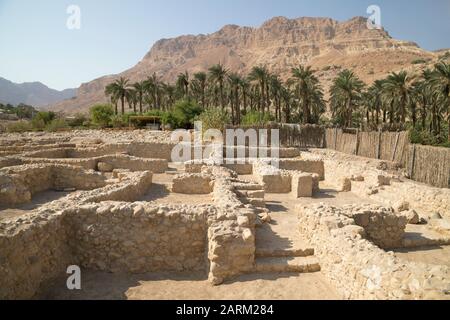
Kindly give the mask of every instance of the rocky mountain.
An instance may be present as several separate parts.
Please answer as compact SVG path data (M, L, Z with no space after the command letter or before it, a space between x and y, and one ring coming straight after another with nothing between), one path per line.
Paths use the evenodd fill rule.
M54 104L61 101L72 98L76 96L76 89L67 89L62 91L54 90L39 82L34 82L18 84L0 77L0 103L16 105L22 103L38 107Z
M437 59L438 53L425 51L415 43L393 39L386 30L368 29L366 18L358 17L342 22L327 18L307 18L289 19L282 17L276 17L266 22L258 28L244 27L229 25L214 33L206 35L188 35L170 39L159 40L136 66L117 75L106 76L81 85L76 98L53 105L51 109L71 113L85 111L94 103L107 101L104 92L105 85L122 75L133 81L142 80L155 72L163 81L174 81L179 73L187 71L191 73L201 71L206 71L210 66L219 62L225 65L228 69L244 74L257 65L265 65L273 72L277 72L286 80L289 76L291 68L300 64L307 64L320 71L319 76L326 89L341 68L351 68L365 81L369 83L390 73L402 69L416 69L421 67L415 61L430 63Z

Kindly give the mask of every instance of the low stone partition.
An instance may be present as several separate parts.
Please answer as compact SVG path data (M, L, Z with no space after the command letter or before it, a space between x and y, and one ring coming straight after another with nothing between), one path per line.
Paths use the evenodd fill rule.
M206 271L207 267L206 255L207 249L207 217L215 213L215 209L210 206L161 206L144 203L113 203L105 202L98 205L86 205L78 209L71 209L66 213L67 229L71 251L82 267L116 273L120 272L137 273L168 271Z
M102 187L106 185L106 178L98 172L83 170L77 167L64 165L42 164L37 164L33 165L26 165L0 169L0 205L13 205L30 202L34 194L51 189L61 189L72 188L82 190L89 190Z
M80 202L84 203L91 202L114 201L126 201L131 202L135 201L147 193L152 184L152 173L148 171L138 172L130 172L126 170L114 170L113 174L115 179L111 183L111 184L99 189L84 192L78 195L69 195L67 200Z
M243 205L235 194L233 183L237 176L228 169L219 167L207 167L202 170L204 175L208 172L214 181L214 205L189 206L185 205L160 205L142 202L113 202L109 200L134 201L151 183L151 173L114 170L114 183L98 189L71 194L63 199L55 201L19 218L8 219L0 222L0 299L27 299L33 297L44 282L64 274L70 264L102 271L138 273L164 271L206 271L211 283L217 285L234 276L254 270L256 213L252 205Z
M369 206L354 206L342 208L338 208L322 204L308 206L298 206L300 232L315 249L315 255L320 259L322 271L337 288L346 299L448 299L448 291L450 287L450 269L446 266L429 265L404 261L398 258L391 252L387 252L374 244L374 242L383 245L393 245L392 240L396 243L405 223L402 219L393 215L391 209Z
M64 164L82 167L89 170L96 170L104 172L110 172L115 169L127 169L133 171L151 171L154 173L164 173L168 168L168 160L156 158L144 158L132 156L126 153L126 151L122 153L99 155L107 150L89 149L64 148L66 149L54 149L28 153L21 157L0 158L0 167L18 164L52 163L57 164Z
M73 147L44 149L41 147L40 149L30 152L26 152L23 156L33 158L51 158L55 159L78 158L93 158L106 155L119 154L127 154L135 157L142 158L161 159L170 160L172 151L175 145L170 143L144 143L135 142L131 143L119 143L103 144L85 147L74 147L74 145L69 145Z
M65 273L68 266L76 264L77 260L73 258L70 252L65 223L63 221L62 215L55 214L56 212L48 210L42 210L32 216L28 216L12 222L4 223L0 222L0 300L11 299L28 299L33 298L40 286L45 282L53 279L59 275Z
M254 158L255 156L261 158L295 158L300 156L300 150L297 148L285 148L279 147L276 151L276 153L271 152L274 151L269 147L255 147L233 146L228 146L223 148L223 156L226 158L243 158L241 157L250 158Z
M191 271L206 270L208 266L206 258L207 246L207 216L215 212L214 207L160 206L143 203L116 203L89 204L65 209L59 212L42 210L35 214L27 216L16 222L0 223L0 273L0 299L28 299L34 296L42 283L63 274L69 265L76 265L102 271L139 273L161 271Z
M432 187L409 180L396 174L390 174L383 170L377 169L378 166L382 166L383 162L368 159L364 162L359 158L355 159L355 157L341 154L334 151L324 150L314 150L314 154L308 153L302 153L302 157L311 160L320 160L324 161L326 173L326 182L331 185L336 187L338 191L351 191L363 198L367 197L387 205L393 206L400 201L409 202L410 208L418 212L420 216L425 217L438 213L444 217L450 218L450 189Z
M214 202L218 210L217 215L213 221L210 221L210 226L208 232L209 244L208 257L210 261L209 280L212 284L218 285L224 282L225 280L235 276L253 271L255 266L255 256L256 248L255 239L256 211L252 205L244 205L237 196L233 182L236 178L236 174L228 169L221 167L205 167L202 172L208 172L215 178L214 191Z
M39 143L39 140L31 144L27 144L25 141L23 144L17 145L5 146L0 144L0 156L4 156L17 155L25 152L29 152L43 150L66 148L75 148L76 146L75 144L67 143L53 143L53 141L46 141L44 140ZM47 143L51 142L51 144Z
M168 168L168 161L164 159L160 159L140 158L132 156L124 155L111 155L95 158L97 165L97 170L102 171L110 172L116 169L126 169L134 172L137 171L150 171L153 173L164 173ZM102 166L98 167L100 163Z
M319 192L319 185L320 175L313 173L307 173L299 171L285 170L280 169L270 164L269 160L254 161L254 174L259 183L263 184L267 193L291 193L294 198L307 197L312 197L314 192Z
M291 159L279 159L279 168L283 170L298 171L306 173L310 173L317 174L322 182L325 178L325 171L324 162L321 160L313 160Z
M211 177L212 176L200 173L196 174L196 173L191 174L187 173L188 174L181 174L174 176L172 183L171 191L175 193L188 194L208 194L212 193L214 185Z
M266 193L287 193L291 192L291 175L288 173L273 166L269 162L263 161L258 161L254 163L254 175L259 183L264 185Z

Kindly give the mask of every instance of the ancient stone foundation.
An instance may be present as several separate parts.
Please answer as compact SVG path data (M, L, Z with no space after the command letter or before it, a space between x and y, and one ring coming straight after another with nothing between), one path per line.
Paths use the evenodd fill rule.
M315 248L315 254L320 258L322 270L328 278L338 289L346 299L447 299L450 286L450 271L448 267L422 264L403 261L376 245L389 246L397 244L406 222L402 219L393 215L389 209L370 206L352 206L340 208L320 204L307 207L298 206L300 231Z
M101 271L138 273L162 271L206 271L212 284L220 284L230 277L254 270L256 212L252 205L244 204L238 198L233 184L237 176L226 168L215 167L203 169L203 177L208 171L210 180L207 184L215 199L215 204L198 206L183 205L169 206L140 202L131 203L119 201L135 201L151 184L152 173L145 172L114 171L113 182L98 189L69 195L63 199L44 206L28 215L0 223L0 274L0 299L32 298L44 282L63 274L68 265L76 265ZM182 177L179 179L203 178L202 174ZM54 168L53 165L43 165L44 168ZM9 170L21 171L17 167Z

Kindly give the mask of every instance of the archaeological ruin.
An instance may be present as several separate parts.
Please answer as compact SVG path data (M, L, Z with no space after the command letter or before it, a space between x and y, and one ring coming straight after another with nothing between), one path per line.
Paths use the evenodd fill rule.
M410 180L390 161L364 158L325 148L282 147L277 158L253 158L217 165L207 159L173 163L171 154L175 144L168 134L141 130L118 132L85 131L77 132L11 134L0 139L0 299L27 299L53 296L55 279L65 275L68 266L75 265L87 270L111 274L137 275L159 273L200 273L213 289L241 282L241 277L252 275L250 285L258 279L290 277L301 278L310 273L319 288L329 288L335 299L450 299L450 189L434 187ZM320 299L325 290L318 289L316 298ZM297 296L279 296L292 299Z

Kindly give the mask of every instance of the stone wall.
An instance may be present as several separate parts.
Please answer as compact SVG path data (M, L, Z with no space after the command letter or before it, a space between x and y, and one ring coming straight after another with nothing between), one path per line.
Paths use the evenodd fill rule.
M175 193L188 194L208 194L212 193L214 185L211 176L206 174L198 173L187 173L185 174L179 174L173 177L172 187L171 191Z
M52 279L65 272L66 268L77 261L71 256L68 244L68 239L66 233L66 229L61 215L55 215L54 212L47 212L43 211L30 218L26 217L19 220L15 223L0 223L0 300L9 299L28 299L33 297L40 286L44 282Z
M402 177L397 174L390 174L383 170L376 168L387 166L385 162L374 160L361 161L361 159L341 154L333 151L321 150L314 150L314 154L303 153L301 157L317 160L323 160L325 166L327 183L334 186L339 189L346 183L350 183L350 188L342 191L351 191L363 198L369 198L387 205L393 206L400 201L405 201L409 203L411 208L418 212L420 216L426 217L438 213L446 218L450 218L450 189L437 188L414 182Z
M111 203L107 202L99 205L88 205L69 211L66 217L71 250L78 259L81 266L92 269L113 272L142 273L164 271L206 271L207 265L206 257L207 247L207 216L214 213L214 208L205 206L201 207L160 206L143 203Z
M231 277L254 270L256 213L252 206L242 204L235 193L233 184L237 176L227 169L219 167L207 167L202 169L203 174L208 173L214 178L214 205L193 206L181 205L173 206L139 202L110 202L114 200L133 201L149 188L152 176L150 172L130 172L122 170L114 171L113 183L98 189L76 193L43 206L37 210L17 218L0 221L0 299L28 299L35 295L44 281L50 280L64 273L68 265L77 265L102 271L135 273L165 271L208 271L210 283L219 284Z
M35 165L26 165L0 169L0 204L5 205L11 205L29 202L34 194L51 189L56 189L73 188L81 190L88 190L106 186L106 178L101 174L91 171L86 171L76 167L63 165L43 164L37 164Z
M214 192L214 202L218 209L217 215L213 221L210 221L210 226L208 232L209 244L208 257L210 261L209 280L213 284L217 285L234 276L254 270L256 245L255 244L255 235L256 213L252 205L245 205L241 202L236 194L232 181L236 178L235 174L228 169L220 167L205 167L202 172L208 172L215 177Z
M311 173L319 175L320 180L323 181L325 178L325 173L324 162L320 160L311 160L289 159L279 159L279 168L284 170L288 170L299 171L306 173Z
M450 287L450 271L449 267L421 264L404 261L376 246L369 238L374 237L378 229L378 221L372 218L386 215L391 216L388 209L366 207L340 208L320 204L307 207L298 206L300 232L315 249L315 254L320 259L322 271L343 295L347 299L448 299L448 291ZM365 216L369 217L368 223L360 221L363 217L356 212L360 212ZM389 240L389 235L385 234L384 238ZM365 227L358 226L356 220ZM372 227L374 221L376 226Z

